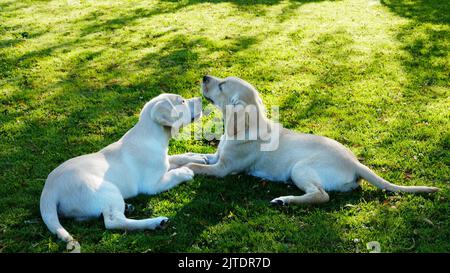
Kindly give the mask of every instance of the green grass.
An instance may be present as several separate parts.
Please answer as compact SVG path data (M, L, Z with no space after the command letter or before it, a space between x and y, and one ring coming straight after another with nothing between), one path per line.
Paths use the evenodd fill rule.
M0 0L0 252L65 252L65 245L50 234L40 219L39 197L47 175L62 162L75 156L96 151L121 137L137 120L139 111L146 101L163 92L177 93L189 97L199 95L199 80L206 73L222 77L233 75L250 81L260 91L267 106L280 105L281 121L285 127L302 132L309 132L334 138L349 147L363 162L385 178L397 184L438 186L443 190L433 195L392 194L380 191L364 182L362 191L331 195L331 202L321 206L277 208L269 205L269 200L281 195L301 194L300 190L290 186L262 181L245 175L231 176L221 179L198 176L192 181L157 196L140 196L127 201L137 206L132 218L163 216L172 218L172 225L166 230L129 233L105 230L101 219L82 223L63 219L63 224L80 243L84 252L319 252L367 252L366 242L379 241L382 252L450 252L449 168L450 162L450 95L449 70L450 56L450 1L422 0L263 1L111 1L23 1ZM170 153L215 151L214 143L191 141L171 141Z

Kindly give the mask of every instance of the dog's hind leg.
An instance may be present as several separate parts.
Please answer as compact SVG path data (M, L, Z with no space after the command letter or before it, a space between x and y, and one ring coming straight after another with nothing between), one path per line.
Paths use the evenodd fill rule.
M315 204L324 203L329 201L329 196L322 187L320 182L320 178L314 170L310 168L302 166L298 164L293 167L291 175L291 179L296 186L305 192L305 194L300 196L284 196L276 198L271 201L272 204L280 205L295 204Z
M105 227L108 229L138 230L148 229L149 230L164 228L168 221L168 217L160 217L137 220L127 218L124 213L125 211L125 203L122 196L117 188L115 189L109 190L107 195L103 196L105 201L103 206L102 213L104 219Z
M103 213L104 220L105 226L108 229L136 230L142 230L146 229L151 230L164 228L168 221L168 217L160 217L138 220L126 218L123 212L119 211L116 207L110 207L109 209L105 209Z

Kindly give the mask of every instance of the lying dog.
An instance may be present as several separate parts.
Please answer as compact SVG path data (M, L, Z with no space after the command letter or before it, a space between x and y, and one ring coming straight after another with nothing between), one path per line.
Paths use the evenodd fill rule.
M223 79L211 76L204 76L202 84L202 92L204 97L220 109L223 113L226 133L222 136L216 154L205 155L209 164L191 163L185 166L197 173L221 177L233 173L245 172L251 175L274 181L292 182L306 194L299 196L284 196L273 199L271 203L280 205L291 204L308 204L321 203L329 201L328 191L346 192L358 187L360 178L363 178L376 187L390 191L399 191L415 193L423 192L428 193L438 191L438 188L421 186L401 186L390 183L377 175L367 167L359 162L351 151L336 141L325 137L308 134L297 133L284 128L279 124L271 121L266 117L264 107L256 89L248 83L238 78L232 77ZM278 147L272 151L262 151L261 146L267 144L266 137L262 137L264 126L273 132L278 128ZM249 122L242 109L247 106L251 106L255 109L258 122L258 126ZM235 139L235 135L243 132L247 136L252 134L257 135L255 139ZM232 114L226 113L227 105L233 109L239 106L241 110L237 110ZM237 126L240 121L245 123L244 127Z
M168 190L183 182L193 178L194 173L186 167L180 167L190 162L206 163L202 157L178 155L172 156L167 156L169 139L174 126L182 127L179 116L174 118L174 112L181 115L184 111L183 124L192 122L201 115L201 98L186 100L180 96L172 94L161 94L146 104L141 111L138 123L116 142L95 153L80 156L69 160L63 163L49 174L41 196L40 207L42 217L49 230L64 241L70 242L74 241L72 237L61 225L57 216L72 217L81 220L103 216L105 227L109 229L123 229L127 230L146 229L155 229L164 226L168 218L160 217L138 220L129 219L124 216L125 204L124 200L142 193L152 195Z

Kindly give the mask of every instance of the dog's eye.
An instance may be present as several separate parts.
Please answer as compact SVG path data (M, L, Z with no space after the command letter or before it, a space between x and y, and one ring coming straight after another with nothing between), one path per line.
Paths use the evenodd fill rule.
M184 100L182 100L182 104L185 104L187 102Z
M224 82L222 82L218 84L219 89L222 93L223 89L222 91L222 85L226 83Z

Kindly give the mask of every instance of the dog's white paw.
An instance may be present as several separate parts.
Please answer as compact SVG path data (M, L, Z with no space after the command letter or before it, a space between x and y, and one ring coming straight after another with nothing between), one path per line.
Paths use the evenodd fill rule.
M168 226L169 222L169 218L165 217L158 217L154 219L156 223L157 224L153 227L156 229L164 229Z
M70 253L81 253L81 247L78 241L74 240L72 240L68 242L66 246L66 250Z
M271 204L273 205L284 206L288 204L288 203L287 199L282 197L277 197L279 198L276 198L270 201Z
M189 154L188 156L187 154L188 160L190 163L205 164L203 165L208 164L208 157L206 155L200 154Z
M194 163L202 164L206 165L209 164L209 161L207 156L203 155L198 155L195 157L195 161L197 161Z
M181 167L177 169L176 168L177 176L179 177L184 181L193 179L194 175L194 172L190 169L186 167Z

